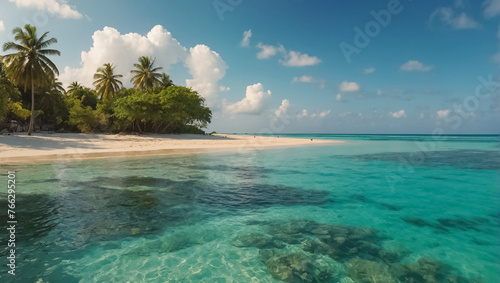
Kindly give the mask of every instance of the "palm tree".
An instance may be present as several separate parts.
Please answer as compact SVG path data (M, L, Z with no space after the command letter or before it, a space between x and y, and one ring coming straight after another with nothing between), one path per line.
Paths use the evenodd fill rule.
M163 73L160 78L160 82L159 83L160 87L165 88L167 88L174 85L172 79L171 81L170 76L164 73Z
M68 88L67 94L71 94L77 90L82 89L83 89L83 86L76 81L75 81L71 83Z
M65 90L63 86L62 87L62 82L61 82L56 78L47 82L46 87L46 89L50 92L61 94L61 95L65 93Z
M132 70L131 73L136 75L130 80L134 83L134 88L139 89L145 91L149 90L160 84L160 79L162 74L156 72L163 69L162 67L158 67L154 68L155 59L149 57L143 56L139 58L139 64L133 64L136 70Z
M28 135L31 135L34 126L35 114L35 88L44 86L42 85L60 74L56 66L46 55L60 55L59 50L45 48L52 44L57 43L57 39L53 38L47 39L48 32L46 32L40 37L37 36L37 28L28 24L24 26L24 30L18 27L13 30L14 38L20 43L12 42L8 42L4 44L3 51L15 50L16 53L0 56L0 59L6 64L6 72L8 76L15 85L23 86L25 91L31 88L31 114Z
M123 85L119 78L122 78L123 76L119 74L114 74L115 66L109 63L105 63L102 67L98 68L96 73L94 76L94 84L98 93L101 95L101 99L108 98L112 98L114 95Z

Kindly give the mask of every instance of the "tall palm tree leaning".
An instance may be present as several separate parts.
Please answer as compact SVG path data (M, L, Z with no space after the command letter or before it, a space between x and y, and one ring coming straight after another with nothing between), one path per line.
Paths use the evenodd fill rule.
M97 92L101 95L101 99L108 98L112 98L116 92L118 92L123 85L119 78L122 78L123 76L119 74L114 74L115 66L109 63L105 63L102 67L98 68L96 73L94 76L94 83L93 83L96 88Z
M162 70L162 67L154 67L155 59L149 57L143 56L139 58L139 64L134 64L135 69L130 72L135 75L130 81L134 84L134 88L138 89L142 91L146 91L150 90L161 83L160 79L163 75L157 72Z
M4 44L3 49L5 51L14 50L16 53L0 56L6 67L6 74L15 85L24 87L24 91L31 88L31 117L28 131L28 135L31 135L34 127L35 113L35 87L42 87L45 83L54 79L59 72L56 66L47 56L50 55L60 55L60 51L53 49L45 49L58 41L54 38L47 39L48 32L46 32L40 37L37 36L37 28L28 24L24 26L24 30L18 27L13 30L14 38L18 43L14 42L8 42Z

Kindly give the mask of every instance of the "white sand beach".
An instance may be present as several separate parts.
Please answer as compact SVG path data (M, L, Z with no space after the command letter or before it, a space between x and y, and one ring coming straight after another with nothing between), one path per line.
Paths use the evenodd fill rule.
M197 153L217 151L241 151L274 148L333 144L342 142L340 141L300 139L293 138L250 136L242 135L174 135L123 135L101 134L72 134L68 133L60 134L37 133L31 136L26 135L26 133L16 133L16 134L0 136L0 164L13 163L25 163L56 160L75 160L127 156L142 156Z

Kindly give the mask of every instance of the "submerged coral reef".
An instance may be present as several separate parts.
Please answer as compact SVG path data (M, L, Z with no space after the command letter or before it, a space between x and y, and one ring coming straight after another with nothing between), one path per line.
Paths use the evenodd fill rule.
M383 247L383 243L390 238L381 234L375 229L371 228L319 223L311 220L299 219L286 222L272 221L267 222L257 221L248 222L247 225L258 225L264 228L262 233L253 233L236 236L232 241L233 245L242 248L259 248L260 259L266 267L268 273L276 279L286 282L296 282L393 283L405 282L414 283L420 282L431 283L445 282L476 283L483 282L482 279L469 279L462 276L458 270L442 262L427 258L422 258L413 263L408 263L403 260L411 253L403 248L392 250ZM420 219L407 219L407 222L420 227L427 226L429 223Z

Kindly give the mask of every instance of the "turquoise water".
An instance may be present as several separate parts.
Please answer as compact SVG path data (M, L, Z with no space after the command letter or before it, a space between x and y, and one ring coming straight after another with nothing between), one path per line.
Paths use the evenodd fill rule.
M40 165L0 165L0 183L7 183L7 171L16 170L17 256L16 276L7 275L7 245L5 240L0 248L2 265L0 282L161 282L493 282L500 282L500 157L498 136L443 136L349 135L290 135L303 138L343 139L346 143L324 146L145 158L93 160L78 162L56 162ZM7 239L7 216L2 212L0 220L2 238ZM6 188L0 194L0 207L7 211Z

